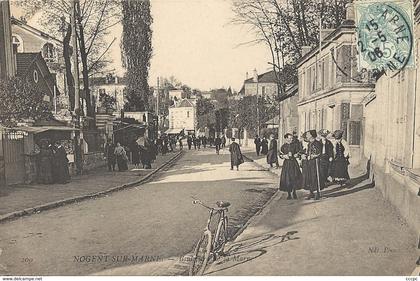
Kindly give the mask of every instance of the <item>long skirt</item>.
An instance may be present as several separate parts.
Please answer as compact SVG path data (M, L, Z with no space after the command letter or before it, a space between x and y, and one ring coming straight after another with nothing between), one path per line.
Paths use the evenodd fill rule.
M140 163L140 156L139 151L134 150L133 152L132 150L132 164L137 165Z
M283 165L280 178L280 184L279 189L282 191L290 192L294 190L300 189L302 186L302 174L300 170L298 162L294 159L285 159L283 163Z
M127 161L125 157L121 155L117 155L116 160L117 160L118 170L120 171L124 171L128 170L128 168Z
M330 163L328 158L322 157L321 157L319 161L320 180L320 188L321 190L325 188L328 176L329 176L330 168Z
M347 159L345 158L336 158L338 159L334 159L331 166L331 177L337 179L350 179L350 177L348 171L348 166L349 164Z
M50 184L54 182L54 180L52 170L52 165L51 161L53 161L49 158L41 158L39 162L38 178L38 182L44 184Z
M302 163L303 172L304 184L304 189L307 190L312 191L316 191L320 182L318 182L319 168L319 159L312 159L310 160L304 160Z

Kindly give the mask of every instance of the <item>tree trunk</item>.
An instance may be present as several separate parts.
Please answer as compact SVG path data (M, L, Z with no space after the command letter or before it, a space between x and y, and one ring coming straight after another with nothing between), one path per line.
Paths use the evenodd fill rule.
M74 110L75 102L75 95L74 80L73 75L71 69L71 57L70 42L72 31L70 23L67 27L67 30L65 35L63 39L63 55L65 64L66 82L68 90L69 100L69 110L72 111Z
M82 64L82 73L84 90L85 98L86 102L87 116L91 117L95 117L94 116L92 109L92 103L90 95L89 82L88 64L87 59L88 55L86 49L83 26L81 20L80 12L80 7L81 6L77 5L77 12L79 36L78 37L79 43L80 53Z

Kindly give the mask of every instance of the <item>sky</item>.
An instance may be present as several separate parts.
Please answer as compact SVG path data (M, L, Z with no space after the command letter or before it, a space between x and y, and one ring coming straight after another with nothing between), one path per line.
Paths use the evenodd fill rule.
M152 25L153 35L152 40L153 54L149 76L149 85L155 85L158 76L163 77L173 76L190 87L205 90L229 86L239 91L247 71L251 77L256 68L259 74L268 71L270 67L267 62L271 60L267 46L262 45L238 45L255 39L253 34L248 31L249 27L230 24L234 16L231 6L231 0L151 0L151 12L154 20ZM116 73L122 75L124 71L121 66L119 41L122 30L122 26L116 26L110 33L110 41L114 37L118 38L110 50L110 55L114 61L110 69L115 69ZM33 19L27 22L37 27L37 21ZM12 14L18 16L19 12L12 7Z

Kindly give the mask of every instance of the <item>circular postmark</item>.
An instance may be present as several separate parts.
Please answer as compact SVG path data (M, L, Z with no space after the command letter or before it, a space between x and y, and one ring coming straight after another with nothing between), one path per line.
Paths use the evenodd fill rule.
M412 56L413 44L412 26L410 22L410 17L404 9L395 3L389 2L375 2L363 7L360 12L360 16L357 27L358 37L357 45L359 54L359 68L372 70L376 72L396 71L395 75L408 65L411 65L413 60Z

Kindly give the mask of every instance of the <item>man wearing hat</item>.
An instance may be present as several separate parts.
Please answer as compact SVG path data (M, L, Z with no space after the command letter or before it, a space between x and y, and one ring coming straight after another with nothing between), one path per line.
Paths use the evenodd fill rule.
M326 129L323 129L318 132L320 136L320 141L322 145L322 150L319 161L320 177L320 186L321 190L325 187L329 173L330 168L333 158L333 149L334 149L333 145L331 141L327 139L327 137L330 133L330 131Z
M346 141L343 138L343 130L336 130L333 135L335 140L335 143L333 151L334 155L333 154L333 159L331 167L331 176L335 182L342 184L350 179L348 172L348 168L349 162L348 160L350 156L349 153L349 148Z
M239 169L239 165L243 163L244 163L243 157L241 152L239 144L236 143L235 138L232 138L232 143L230 144L229 151L231 154L231 170L233 170L233 168L235 165L238 171Z
M316 140L317 134L316 130L310 130L305 133L305 136L308 141L308 145L306 153L306 169L304 179L305 180L304 184L304 188L310 191L310 195L306 199L308 200L314 198L315 200L319 200L321 196L320 194L321 184L319 164L319 158L322 152L322 144L320 141ZM315 197L315 191L318 192Z
M278 153L277 141L274 136L274 134L271 134L270 136L270 140L269 147L267 155L267 163L271 166L269 167L273 167L273 164L276 164L276 168L279 168Z

